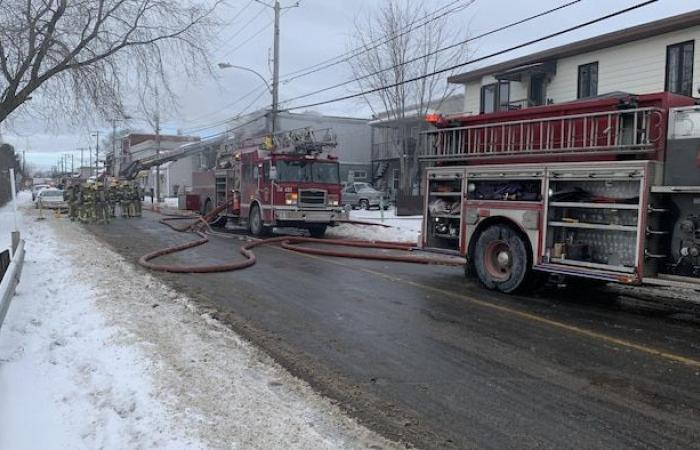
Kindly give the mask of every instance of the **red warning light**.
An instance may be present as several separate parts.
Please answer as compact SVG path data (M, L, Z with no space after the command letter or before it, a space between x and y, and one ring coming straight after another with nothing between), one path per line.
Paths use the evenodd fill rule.
M438 114L428 114L425 119L426 119L427 122L435 124L439 122L441 120L441 116Z

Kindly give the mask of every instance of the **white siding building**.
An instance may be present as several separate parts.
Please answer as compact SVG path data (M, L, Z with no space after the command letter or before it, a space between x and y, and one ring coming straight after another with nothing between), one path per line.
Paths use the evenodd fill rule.
M615 92L641 94L668 91L690 96L697 96L700 89L700 30L700 11L694 11L540 52L451 77L448 82L465 85L465 112L475 114L517 109L551 103L560 103Z

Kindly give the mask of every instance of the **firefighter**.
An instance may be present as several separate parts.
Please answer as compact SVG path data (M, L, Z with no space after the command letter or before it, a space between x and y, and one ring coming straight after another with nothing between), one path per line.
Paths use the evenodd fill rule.
M79 214L79 220L84 223L91 223L94 219L94 207L95 189L93 183L88 183L85 187L82 192L82 198L80 203Z
M77 183L74 188L73 193L73 201L69 205L69 216L71 221L74 221L79 218L79 213L83 202L83 198L82 187L80 183Z
M121 216L125 218L129 217L129 208L131 208L131 202L129 199L129 184L126 181L119 183L119 205L121 212Z
M107 191L106 196L108 207L109 213L109 217L114 218L116 217L116 204L120 202L119 193L119 182L116 180L112 180L109 187Z
M70 209L74 192L74 187L72 183L65 185L63 192L63 200L66 204L68 206L69 212L69 217L70 215Z
M72 182L66 189L64 192L64 199L67 203L68 207L68 214L71 221L74 221L77 216L76 205L77 195L77 191L80 185Z
M142 194L140 189L138 185L134 184L131 189L131 199L132 205L134 212L135 217L142 217Z
M93 201L94 213L95 218L99 223L108 224L109 222L109 211L106 192L103 183L97 183L95 192L94 203Z

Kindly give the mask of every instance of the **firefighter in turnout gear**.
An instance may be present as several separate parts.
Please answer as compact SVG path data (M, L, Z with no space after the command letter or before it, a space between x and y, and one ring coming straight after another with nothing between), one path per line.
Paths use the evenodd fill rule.
M87 184L81 193L81 197L79 207L79 220L84 223L89 223L94 221L94 208L95 188L94 184Z
M108 189L106 193L106 197L108 208L110 218L116 218L116 206L120 199L120 189L118 181L114 180L110 184Z
M75 221L78 216L78 197L80 194L80 184L76 183L69 185L66 189L67 195L65 195L68 206L69 213L69 217L71 221Z
M94 215L96 219L99 223L108 224L109 222L109 209L107 201L107 192L104 187L102 183L97 183L93 206L94 208Z
M131 188L128 182L123 182L120 186L121 217L126 218L133 216L131 211L132 207L132 203L130 193Z
M132 185L130 190L129 195L131 201L131 205L133 209L133 217L142 217L142 205L141 200L142 196L141 191L138 184Z

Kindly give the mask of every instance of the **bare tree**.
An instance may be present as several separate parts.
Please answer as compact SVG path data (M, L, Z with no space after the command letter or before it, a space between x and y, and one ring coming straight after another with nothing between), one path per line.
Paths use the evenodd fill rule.
M388 0L373 14L364 18L355 18L355 32L350 42L351 48L361 48L362 52L350 61L350 66L357 81L359 91L375 91L363 97L374 114L398 124L391 128L399 155L401 175L401 189L407 191L418 178L418 155L406 119L422 118L432 109L438 107L452 91L444 74L406 83L410 79L437 71L454 63L455 59L464 59L467 54L467 45L456 46L448 51L438 51L443 47L463 39L466 34L464 28L450 27L450 12L432 14L425 7L433 3L414 0ZM465 8L474 0L465 0L464 4L455 8L454 13Z
M0 124L30 99L33 112L40 110L46 116L80 118L95 112L106 118L123 113L123 94L128 91L137 92L141 98L154 92L158 85L174 98L169 81L172 68L191 76L209 65L207 47L215 23L214 12L219 0L0 0Z

